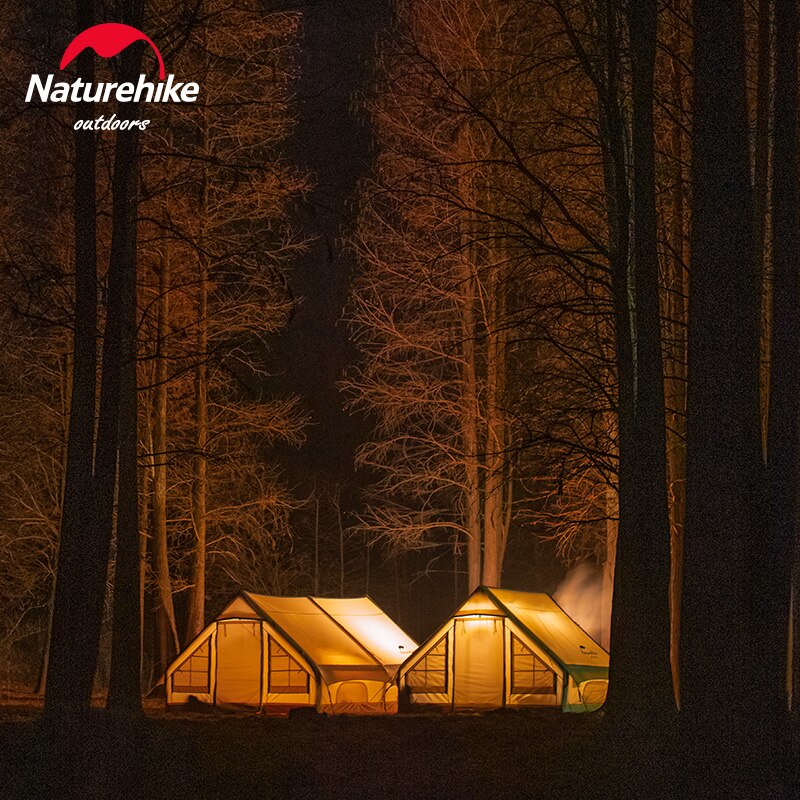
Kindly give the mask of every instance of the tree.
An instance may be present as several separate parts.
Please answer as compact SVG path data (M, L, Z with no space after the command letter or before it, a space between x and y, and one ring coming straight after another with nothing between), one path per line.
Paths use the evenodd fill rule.
M0 548L2 552L0 639L8 676L26 684L35 682L40 693L44 691L47 663L47 642L52 603L64 482L63 467L66 455L73 351L72 306L73 292L73 174L63 166L70 161L74 145L72 112L43 115L41 107L24 105L22 86L41 57L50 58L50 48L45 44L62 19L59 9L38 10L8 7L1 14L4 33L0 70L0 113L5 133L3 140L2 234L0 290L3 300L0 331L3 341L3 412L0 416L0 463L2 491L0 522ZM36 159L20 158L19 152L28 146L38 153Z
M282 147L294 123L291 103L296 75L297 14L264 12L258 3L207 1L193 15L190 3L176 24L169 9L153 23L167 30L180 29L173 62L177 71L202 85L201 97L191 106L162 110L158 124L163 130L150 135L143 154L147 237L143 258L149 271L141 286L144 336L140 368L148 399L145 425L152 480L152 552L157 596L154 600L158 631L158 673L163 671L184 637L190 641L205 624L205 602L227 589L240 534L243 548L260 525L265 547L288 531L281 519L294 505L277 472L265 465L266 448L276 441L299 444L306 419L294 398L273 397L267 367L270 338L284 327L295 304L287 291L284 268L304 246L287 221L291 202L305 190L306 177L283 161ZM248 481L241 476L245 465L254 472Z
M355 283L350 314L364 361L344 382L355 402L377 418L374 439L359 451L359 464L378 473L361 527L404 548L466 549L468 586L501 584L503 559L513 518L515 470L525 426L511 411L520 385L524 320L531 310L518 301L526 279L525 260L531 256L527 226L539 213L537 191L526 184L530 176L519 175L522 160L505 137L529 109L519 103L527 79L522 6L512 4L432 2L401 3L395 40L385 46L380 65L381 80L370 105L380 147L375 179L362 185L362 206L355 243L363 268Z
M611 634L611 648L614 655L610 674L608 707L611 712L631 714L664 713L674 708L670 661L669 581L670 567L670 526L666 492L666 444L664 387L660 324L653 110L653 89L656 47L657 5L649 0L636 0L628 5L628 29L631 51L633 182L633 208L632 267L622 257L612 268L612 285L615 299L618 355L620 450L620 521L617 540Z
M786 681L787 634L790 628L790 597L792 556L800 545L799 512L797 487L800 480L800 363L796 343L797 332L800 327L800 218L798 214L798 112L797 81L798 15L796 2L777 0L775 7L775 99L771 210L773 270L772 291L771 375L769 401L765 498L768 505L767 533L758 540L760 573L755 583L754 616L761 635L761 652L765 667L764 693L766 704L763 711L779 720L787 710ZM792 696L797 697L799 672L796 664ZM799 652L795 627L795 654Z
M119 314L119 401L117 419L117 495L111 665L108 704L109 710L130 714L141 713L141 670L139 532L138 424L137 345L137 247L139 154L138 127L118 132L115 147L111 257L119 261L120 280L119 307L109 306L109 315ZM142 45L138 44L122 54L120 74L122 78L134 82L142 67ZM123 17L135 27L141 27L142 3L136 0L125 3ZM136 119L138 108L134 103L119 109L120 119ZM103 419L102 394L99 419ZM107 321L106 335L113 329ZM110 269L109 284L114 276Z
M755 620L747 610L763 587L758 522L762 481L759 400L759 299L753 240L753 221L743 63L744 42L741 4L693 2L695 32L694 121L692 140L692 267L689 306L689 331L686 528L681 638L681 682L682 708L697 718L714 718L722 713L749 716L764 706L763 683L759 677ZM740 665L732 674L725 653L736 652Z
M107 555L96 535L97 522L94 487L94 438L96 387L97 310L95 136L90 131L75 131L74 231L75 267L75 332L68 444L57 575L50 638L45 710L56 715L64 715L82 711L89 707L97 660L104 595ZM90 0L76 0L76 30L84 30L94 23L94 3ZM87 50L77 58L77 76L88 83L94 79L93 54ZM89 119L90 108L85 104L77 108L76 119ZM103 575L102 583L94 578Z

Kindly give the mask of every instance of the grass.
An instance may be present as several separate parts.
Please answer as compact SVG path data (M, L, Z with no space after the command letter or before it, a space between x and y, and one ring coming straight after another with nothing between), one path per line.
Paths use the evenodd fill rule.
M716 768L691 772L682 762L687 752L669 744L676 737L638 729L611 736L599 715L565 715L549 710L446 715L402 715L394 717L274 718L240 714L168 713L151 705L144 719L134 724L115 722L99 709L72 734L45 729L36 703L16 701L0 706L0 798L67 798L123 800L259 798L280 800L362 798L429 798L436 800L482 798L540 798L547 800L587 798L672 798L739 797L788 798L800 796L785 774L756 786L746 781L747 767L734 779Z

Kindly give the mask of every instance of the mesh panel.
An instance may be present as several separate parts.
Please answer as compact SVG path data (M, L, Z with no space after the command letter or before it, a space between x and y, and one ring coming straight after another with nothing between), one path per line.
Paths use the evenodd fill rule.
M445 635L428 651L427 655L418 662L407 674L406 682L409 687L420 692L430 692L443 693L447 691L447 636Z
M511 672L512 681L511 692L515 694L521 693L528 694L556 694L556 674L524 644L519 638L512 634Z
M299 663L270 636L269 643L269 691L287 693L307 693L309 689L309 679L307 673Z
M210 636L199 646L192 653L175 671L172 676L173 692L205 694L210 692Z

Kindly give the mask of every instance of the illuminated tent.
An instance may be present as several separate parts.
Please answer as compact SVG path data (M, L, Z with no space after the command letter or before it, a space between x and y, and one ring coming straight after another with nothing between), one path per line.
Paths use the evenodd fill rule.
M369 597L346 599L300 597L282 598L241 592L222 612L172 663L166 673L167 705L187 704L191 699L221 707L250 707L277 714L306 705L331 714L380 714L397 712L397 686L394 680L400 664L417 646Z
M522 592L480 587L468 599L401 667L398 673L399 686L413 704L444 707L456 710L543 706L559 707L564 711L577 712L594 710L604 703L607 688L609 657L607 652L598 644L546 594Z

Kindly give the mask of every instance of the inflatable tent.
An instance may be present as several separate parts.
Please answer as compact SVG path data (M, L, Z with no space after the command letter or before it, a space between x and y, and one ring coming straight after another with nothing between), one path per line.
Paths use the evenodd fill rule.
M190 644L169 667L166 674L166 697L168 706L183 705L193 700L221 707L249 707L271 713L284 713L293 708L307 706L326 713L380 714L397 712L397 687L394 680L400 664L417 646L369 597L345 599L303 597L287 598L260 595L242 592Z
M468 599L401 667L398 673L399 686L411 703L459 710L510 707L552 706L570 712L593 711L604 702L607 688L609 655L547 595L480 587Z

